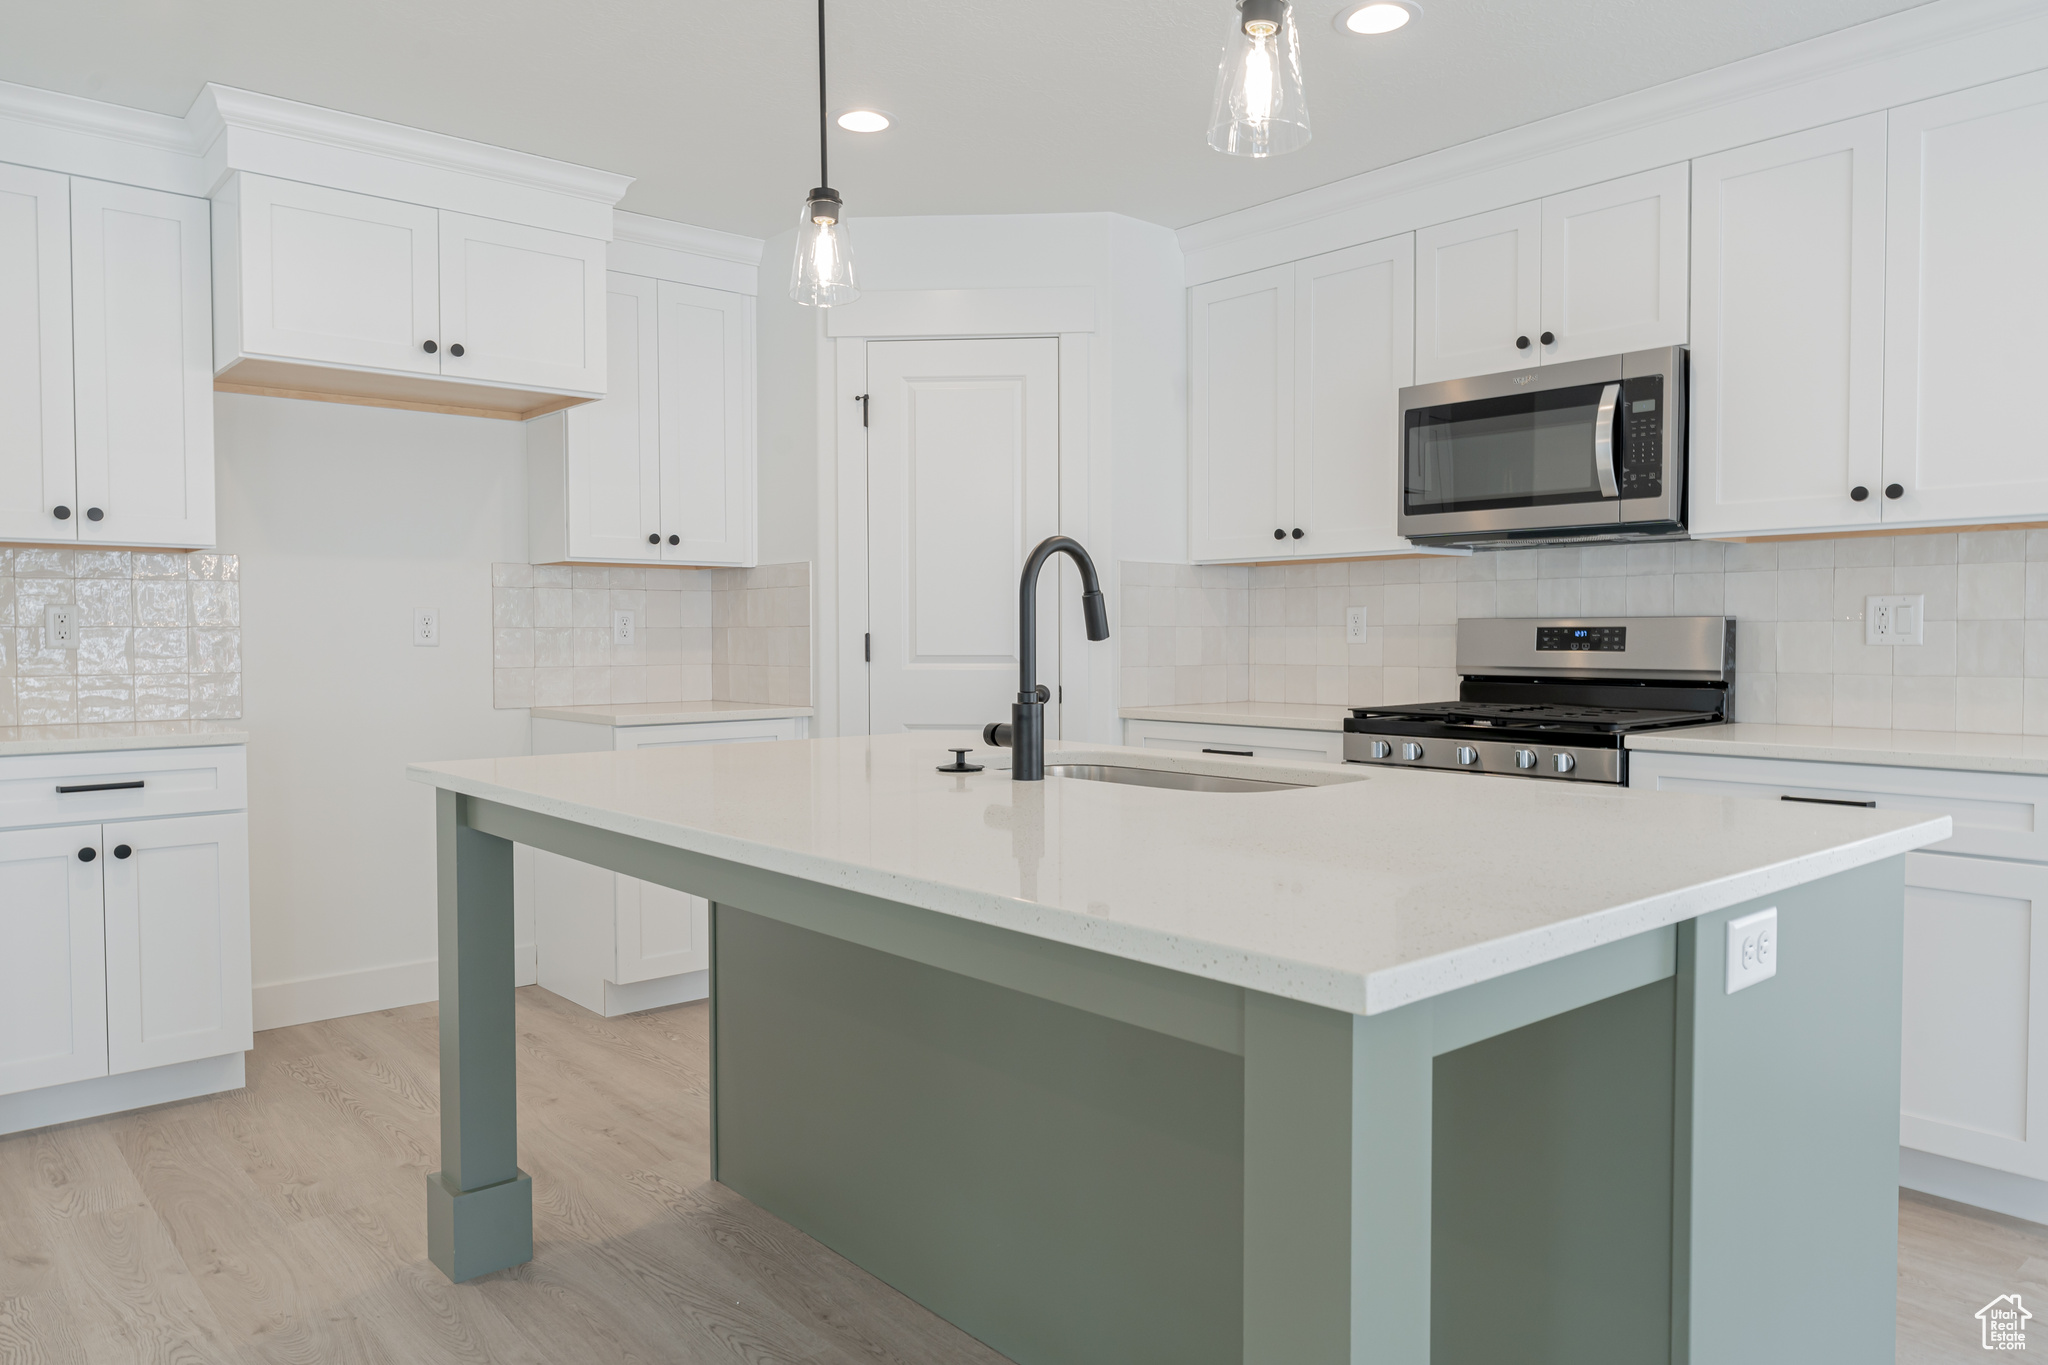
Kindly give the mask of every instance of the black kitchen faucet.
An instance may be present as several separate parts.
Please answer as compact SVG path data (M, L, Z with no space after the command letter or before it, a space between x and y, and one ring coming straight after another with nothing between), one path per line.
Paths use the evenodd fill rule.
M1075 560L1083 580L1082 602L1087 639L1100 642L1110 637L1106 607L1092 560L1080 544L1067 536L1053 536L1038 544L1028 556L1020 579L1020 689L1009 724L991 723L983 731L984 744L1013 749L1012 778L1017 781L1042 781L1044 776L1044 706L1051 693L1036 681L1036 596L1039 570L1054 553L1063 552Z

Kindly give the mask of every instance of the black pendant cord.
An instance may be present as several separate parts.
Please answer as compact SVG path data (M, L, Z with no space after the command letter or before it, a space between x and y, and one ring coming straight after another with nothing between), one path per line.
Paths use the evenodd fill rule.
M818 0L818 64L819 86L820 152L820 187L830 187L827 156L828 128L826 71L826 37L824 0Z

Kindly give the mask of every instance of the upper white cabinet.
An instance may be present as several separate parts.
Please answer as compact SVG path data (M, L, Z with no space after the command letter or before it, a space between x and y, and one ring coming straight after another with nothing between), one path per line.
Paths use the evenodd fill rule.
M1692 412L1689 524L1695 535L1721 535L1876 524L1883 506L1885 179L1885 115L1879 114L1763 142L1694 162Z
M1293 380L1295 371L1294 266L1267 269L1196 287L1191 293L1189 401L1190 405L1190 554L1196 560L1274 557L1284 553L1288 517L1292 514Z
M1885 338L1886 356L1883 462L1887 522L2038 518L2048 514L2048 452L2034 399L2041 386L2035 352L2048 297L2048 74L2033 74L1894 109L1890 115Z
M1419 230L1416 237L1415 383L1427 383L1550 363L1681 344L1687 342L1687 166L1675 165Z
M606 391L604 243L595 238L247 173L236 173L217 196L215 370L224 389L357 397L387 403L514 417L550 411Z
M614 272L607 276L610 388L605 400L536 419L528 424L530 549L535 562L666 562L695 565L751 565L756 555L753 300L749 295Z
M76 503L72 364L69 178L43 171L0 165L0 539L75 538L75 527L54 521L52 509Z

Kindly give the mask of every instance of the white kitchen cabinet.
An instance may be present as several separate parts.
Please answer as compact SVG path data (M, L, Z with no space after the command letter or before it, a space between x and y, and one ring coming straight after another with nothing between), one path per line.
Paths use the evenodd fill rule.
M1197 286L1190 293L1189 537L1191 558L1198 561L1281 557L1292 511L1296 288L1293 265L1275 267Z
M1280 727L1129 718L1123 720L1123 743L1129 747L1286 761L1343 762L1342 733L1338 730L1305 730Z
M68 177L44 171L0 165L0 539L72 539L76 530L52 518L53 508L76 504L71 325L72 316Z
M2035 73L1892 109L1889 125L1883 482L1900 495L1883 503L1884 520L1906 522L2035 519L2048 515L2048 448L2033 400L2041 385L2034 353L2048 302L2048 253L2043 250L2044 224L2048 224L2048 73Z
M1688 338L1689 167L1683 163L1542 199L1542 297L1539 359L1546 364L1685 344Z
M610 391L604 400L528 422L529 548L535 563L610 562L748 566L756 558L756 479L752 297L740 294L613 272L608 277Z
M106 1075L108 1062L99 825L85 825L0 832L0 989L0 1095ZM92 861L80 860L80 849L93 850Z
M209 204L203 199L74 178L71 205L76 474L76 507L69 521L79 542L128 546L206 547L215 538L213 412L208 356L211 324L209 278Z
M1747 146L1693 162L1690 531L1707 537L1876 525L1883 514L1885 374L1885 115L1876 114Z
M1532 201L1416 231L1416 383L1424 383L1498 372L1540 362L1536 339L1541 331L1542 210L1540 201Z
M605 243L596 238L238 171L216 193L213 366L218 388L331 398L481 415L518 417L554 411L605 393Z

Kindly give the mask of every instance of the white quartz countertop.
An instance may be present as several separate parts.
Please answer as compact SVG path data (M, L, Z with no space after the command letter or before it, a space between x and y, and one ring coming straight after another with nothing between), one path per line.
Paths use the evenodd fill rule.
M531 718L580 722L610 726L614 728L741 720L762 720L813 716L815 712L811 707L724 700L702 700L682 702L666 702L531 708Z
M1178 705L1125 707L1118 712L1122 718L1132 719L1340 732L1352 708L1345 706L1243 701Z
M1055 742L1050 758L1272 778L1309 784L1297 790L1232 794L1177 791L1064 778L1020 785L980 749L987 771L963 776L936 772L954 735L940 732L735 746L694 746L440 762L409 767L414 781L739 863L1348 1012L1373 1014L1941 841L1952 831L1948 817L1532 781L1525 779L1247 760Z
M247 733L235 730L166 734L139 734L77 733L93 727L0 727L0 757L236 745L245 745L248 739ZM67 735L50 731L73 731Z
M1633 750L1818 761L2036 775L2048 775L2048 737L1948 732L1734 723L1628 735L1627 746Z

